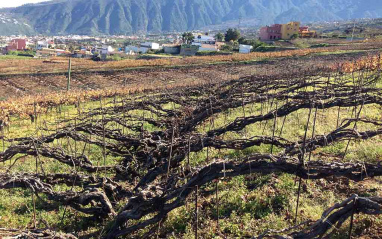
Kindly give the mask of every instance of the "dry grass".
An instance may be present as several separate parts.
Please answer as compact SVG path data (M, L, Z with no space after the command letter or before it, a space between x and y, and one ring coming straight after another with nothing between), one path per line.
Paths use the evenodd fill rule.
M11 98L5 101L0 101L0 128L10 124L10 117L15 116L21 118L32 118L38 114L45 113L51 108L61 105L71 105L92 100L96 100L102 97L124 96L132 94L177 88L178 87L201 85L212 82L221 82L230 79L216 78L209 81L184 79L172 81L168 79L160 84L157 82L139 81L132 85L125 87L117 87L88 90L78 90L67 92L60 92L32 95L28 95L21 97ZM352 62L336 62L326 66L334 71L339 71L350 73L359 70L363 68L372 69L380 68L381 62L381 54L373 56L365 57Z

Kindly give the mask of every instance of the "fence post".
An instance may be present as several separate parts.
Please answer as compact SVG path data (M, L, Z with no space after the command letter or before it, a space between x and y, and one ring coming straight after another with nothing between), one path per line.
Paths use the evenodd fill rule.
M32 191L31 197L32 196L33 212L33 227L35 230L37 226L36 225L36 204L34 195L34 191L32 188L31 192Z
M71 58L69 57L68 73L67 84L67 91L70 91L71 83L71 66L72 68L71 62Z
M198 239L198 185L196 185L195 198L195 239Z
M218 192L219 194L218 187L219 180L217 178L216 182L216 186L215 184L216 190L216 204L217 220L217 228L218 232L220 230L219 219L219 199Z
M349 239L353 238L352 237L352 231L353 227L354 215L356 206L357 198L355 197L353 201L353 205L351 218L349 232Z

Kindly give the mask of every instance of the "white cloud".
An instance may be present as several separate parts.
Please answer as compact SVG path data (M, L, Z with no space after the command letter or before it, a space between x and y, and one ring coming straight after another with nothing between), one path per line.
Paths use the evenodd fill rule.
M48 0L0 0L0 8L7 7L15 7L20 6L24 4L31 3L36 3L46 1Z

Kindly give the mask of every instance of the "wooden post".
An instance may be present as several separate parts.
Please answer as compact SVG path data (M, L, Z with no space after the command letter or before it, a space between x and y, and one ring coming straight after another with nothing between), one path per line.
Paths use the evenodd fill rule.
M5 152L5 138L4 127L0 125L1 134L2 138L2 151Z
M215 184L216 190L216 205L217 221L217 228L218 232L220 230L219 221L219 203L218 190L218 186L219 180L216 180L216 186Z
M74 140L74 156L77 160L77 140ZM75 129L77 129L77 116L75 119L74 125L75 123Z
M171 162L173 147L173 143L174 139L175 127L173 123L172 130L172 134L171 141L170 152L168 161L167 174L167 178L166 176L167 182L167 186L170 186L168 185L168 181L170 174Z
M104 162L103 162L105 169L105 175L106 173L106 143L106 139L105 124L105 120L103 104L102 100L102 96L100 96L100 106L102 113L102 125L103 137L102 142L103 140L103 148L102 152L103 154L103 158Z
M340 114L341 106L338 106L337 118L337 122L336 126L338 129L339 125L340 119Z
M359 119L361 113L364 106L364 99L363 102L358 113L356 111L355 115L356 113L356 120L354 124L353 131L356 130L357 126L357 123ZM346 146L345 151L343 155L342 160L344 160L346 156L351 140L352 139L349 139Z
M77 97L77 116L80 117L81 117L81 102L79 97Z
M35 162L36 172L36 176L38 176L38 156L35 156ZM36 150L37 152L37 149Z
M279 135L279 137L281 137L283 132L284 126L286 121L287 115L285 115L283 120ZM286 103L287 105L289 102L289 98L287 98Z
M300 160L300 165L303 166L304 164L304 159L306 148L305 150L306 145L306 141L307 133L309 126L312 110L312 106L311 104L309 111L308 118L305 130L303 141L303 145L302 152ZM295 220L295 224L297 224L298 215L298 211L300 198L301 189L302 179L300 176L299 179L298 192L296 205Z
M353 202L353 206L351 218L349 232L349 239L353 238L352 237L352 231L353 227L354 215L356 206L356 202L357 198L354 198Z
M188 169L190 169L190 156L191 144L190 140L191 142L191 133L189 133L188 146L187 162Z
M317 116L318 106L316 106L314 118L313 124L312 135L311 139L313 140L315 136L316 122ZM312 149L309 153L308 163L309 162L310 162L311 157L312 153ZM309 168L308 171L309 173ZM337 127L338 129L338 126Z
M126 119L125 110L125 103L124 98L120 99L122 100L122 105L123 119L124 121ZM125 135L125 126L122 126L122 134Z
M198 239L198 185L196 185L195 198L195 239Z
M70 91L71 83L71 66L72 68L71 62L71 58L69 58L68 71L67 86L67 91Z
M270 153L273 154L274 140L276 128L277 120L277 118L278 104L276 101L276 109L274 115L273 131L272 134L272 141Z
M300 177L299 176L298 191L297 198L296 207L295 216L294 223L297 224L298 216L299 203L300 199L301 187L302 182L302 178Z
M32 189L32 195L33 211L33 226L35 230L36 228L36 205L34 196L34 192Z
M34 107L34 114L33 112L34 116L35 127L37 127L37 106L35 101L33 105Z
M162 221L163 220L159 221L158 225L156 238L159 239L160 231L161 227L161 223Z

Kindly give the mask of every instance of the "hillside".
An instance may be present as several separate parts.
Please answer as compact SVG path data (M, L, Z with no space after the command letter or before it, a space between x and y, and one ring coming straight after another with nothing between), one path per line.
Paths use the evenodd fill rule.
M235 20L240 18L253 20L261 25L292 20L299 20L305 22L343 20L354 18L373 18L382 17L382 2L378 0L292 0L66 0L57 0L36 4L28 4L20 7L1 10L7 14L12 14L12 18L21 19L30 25L36 33L45 34L124 34L144 32L181 31L196 29L210 25L221 24L222 22ZM13 33L23 33L28 34L32 33L30 28L9 28L15 30L2 30L8 27L0 27L0 34L5 35ZM4 23L8 25L13 23Z
M30 25L24 20L18 17L16 17L12 14L4 13L0 13L0 31L1 35L8 35L27 34L29 35L35 33L33 27Z

